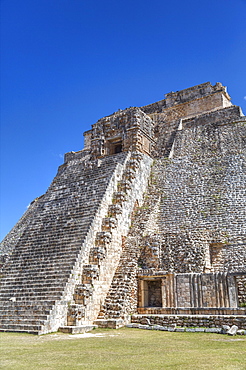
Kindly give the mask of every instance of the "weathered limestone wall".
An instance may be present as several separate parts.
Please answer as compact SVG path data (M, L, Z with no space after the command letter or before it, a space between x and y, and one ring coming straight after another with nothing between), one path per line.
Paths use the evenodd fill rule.
M202 115L192 120L184 120L184 124L174 137L173 154L173 159L163 158L154 160L144 203L135 216L126 244L131 246L135 254L130 263L124 262L124 268L120 269L122 278L127 270L129 287L123 285L128 295L121 300L121 307L115 305L113 311L108 303L106 317L120 317L125 312L133 313L136 306L136 273L138 265L150 273L157 271L185 273L190 272L202 273L206 272L245 271L246 260L245 253L245 224L245 168L245 127L244 120L238 107L232 107L212 113ZM245 287L243 278L237 276L238 286L238 297L239 303L245 302ZM159 145L159 156L163 153L161 145ZM235 120L235 124L228 124L229 119ZM157 148L162 139L162 134L158 139ZM181 122L175 122L177 128ZM129 249L125 251L130 256Z
M171 92L165 95L165 99L155 103L146 106L140 107L144 112L148 114L165 112L167 120L177 119L181 117L186 117L190 115L194 115L202 113L206 111L210 111L214 109L223 108L231 105L230 98L226 91L226 88L219 83L213 86L209 82L176 92Z
M232 313L228 315L224 315L219 313L213 314L209 314L209 310L207 315L191 314L178 314L171 313L170 315L160 314L155 314L133 315L131 319L132 323L146 324L146 318L151 325L160 325L166 327L176 327L176 325L182 327L192 327L215 328L222 328L223 325L231 326L236 325L240 329L246 329L246 323L245 316L237 316L237 314L232 312Z
M208 112L222 108L232 105L229 102L225 104L222 93L219 92L212 95L196 99L192 101L187 102L178 104L178 105L167 108L160 113L163 121L168 122L179 119L185 117L193 116L201 114L205 112ZM154 115L150 114L151 118L155 118L155 113L152 114Z
M245 166L245 145L244 140L246 131L244 122L223 126L211 125L197 126L179 131L175 139L173 160L165 159L158 161L155 168L159 167L157 176L162 193L160 203L159 226L163 234L169 235L174 234L177 241L181 238L180 242L170 243L177 246L181 244L184 239L184 247L182 252L175 248L170 251L174 261L184 255L194 250L192 269L199 263L202 267L195 255L200 256L191 246L190 251L188 245L200 240L205 240L213 248L216 244L223 248L223 268L221 265L219 270L230 271L244 270L246 262L245 245L246 230L245 225L246 212L245 185L246 181ZM188 268L187 259L184 259L184 267ZM205 258L202 263L205 269ZM215 262L218 268L218 261Z
M148 275L145 270L139 270L138 274L139 278L139 310L143 312L142 308L156 307L163 308L196 308L205 309L210 307L213 308L237 308L238 304L237 287L235 277L233 276L221 273L211 274L196 274L192 273L186 274L168 274Z
M153 149L153 154L157 159L160 155L168 157L178 130L196 125L200 125L220 123L224 124L242 119L242 113L240 107L230 105L226 108L220 103L223 99L216 94L217 100L210 96L187 103L172 107L166 110L162 113L152 113L150 116L155 124L155 135L157 139L156 145ZM211 99L215 107L215 108L210 107Z
M210 112L204 113L194 117L190 118L184 118L182 121L182 128L189 128L194 126L203 125L209 124L209 125L213 124L222 125L230 124L234 122L246 121L245 120L245 118L240 107L238 106L231 106L229 107Z

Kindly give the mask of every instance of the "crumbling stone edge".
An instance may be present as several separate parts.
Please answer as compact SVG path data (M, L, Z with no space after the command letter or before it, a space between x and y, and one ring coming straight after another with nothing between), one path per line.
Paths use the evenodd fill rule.
M231 336L238 335L246 335L246 330L242 329L238 329L238 326L234 325L233 326L223 325L223 326L219 328L197 327L191 328L193 327L179 327L174 324L169 326L154 325L131 323L133 324L126 324L125 327L132 328L150 330L156 330L172 332L202 332L209 333L226 334Z

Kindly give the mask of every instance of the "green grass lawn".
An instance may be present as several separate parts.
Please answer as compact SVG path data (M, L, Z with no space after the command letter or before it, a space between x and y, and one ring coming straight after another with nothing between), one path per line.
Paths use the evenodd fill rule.
M27 370L38 369L67 369L71 370L76 369L178 369L182 370L203 369L221 369L225 370L234 369L246 369L246 338L241 336L231 337L225 335L206 333L180 333L142 330L126 328L117 330L97 329L92 331L93 336L89 337L81 335L71 335L59 333L37 336L26 334L0 333L0 345L1 353L0 358L1 368L8 370L23 369Z

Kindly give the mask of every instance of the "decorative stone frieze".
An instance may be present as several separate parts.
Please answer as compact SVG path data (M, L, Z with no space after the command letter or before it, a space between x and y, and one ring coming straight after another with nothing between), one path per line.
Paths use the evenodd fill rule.
M126 166L126 169L130 168L134 170L135 171L138 167L139 169L139 161L133 158L134 159L129 160Z
M110 232L117 227L117 219L114 217L107 217L102 220L102 230L108 232Z
M82 283L85 284L93 284L93 281L99 277L99 268L98 266L93 264L94 265L85 265L83 266Z
M113 204L109 206L109 210L108 213L110 217L114 217L117 218L117 214L118 215L122 214L122 207L118 204Z
M121 191L119 192L115 192L113 196L113 202L114 204L118 204L122 205L122 203L126 201L127 198L125 192Z
M96 239L96 241L95 241L97 245L105 246L109 244L110 243L112 238L112 234L110 232L106 231L101 231L103 232L97 232Z
M134 178L135 180L136 175L135 171L131 168L129 168L124 171L123 179L126 180L130 181L131 182Z
M122 192L127 193L131 188L131 182L128 180L121 180L118 184L118 188L119 192Z
M134 160L138 161L139 164L140 162L143 158L143 155L139 152L135 151L137 152L132 152L131 155L132 160Z
M93 292L93 286L90 284L78 284L75 289L74 294L74 299L77 304L80 304L85 306L88 300L91 296Z
M103 241L100 238L100 243L103 245L99 245L101 246L91 248L90 252L89 261L91 263L98 265L100 265L100 262L104 259L106 258L107 252L106 246L107 242Z
M85 309L84 305L74 304L73 305L69 305L68 309L67 320L67 325L70 326L70 325L75 326L80 326L83 319L84 319L84 315Z

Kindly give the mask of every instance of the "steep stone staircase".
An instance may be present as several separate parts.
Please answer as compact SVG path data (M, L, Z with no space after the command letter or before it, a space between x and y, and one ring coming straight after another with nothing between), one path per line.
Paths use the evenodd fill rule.
M125 244L120 261L114 276L111 286L97 320L119 319L123 319L123 321L127 321L130 313L136 312L137 306L137 285L136 274L138 267L138 260L140 253L140 249L136 242L135 238L132 238L132 243L128 238L128 242Z
M66 320L67 304L72 298L75 285L81 273L81 266L88 260L90 243L95 237L96 230L100 229L101 220L105 213L109 202L115 189L129 155L127 152L118 154L95 161L91 168L86 166L83 158L72 160L61 167L46 194L39 200L34 216L30 220L7 261L2 268L0 284L0 331L22 331L39 334L57 330L59 326L64 325Z
M134 152L124 152L87 162L83 155L73 156L59 168L58 173L48 190L36 203L36 208L18 239L1 271L0 298L0 331L14 331L41 334L50 332L66 325L82 326L92 324L97 317L106 296L119 261L122 249L122 237L127 235L130 224L130 218L136 199L141 200L146 186L152 160L149 156Z
M148 181L148 185L142 207L138 207L132 218L132 223L131 228L125 241L121 257L106 298L99 314L97 322L102 326L111 326L110 320L114 321L118 321L122 320L123 323L129 321L129 315L137 312L138 292L137 279L137 275L141 253L143 233L142 226L144 227L144 232L148 231L147 225L150 221L151 225L151 234L154 229L157 233L159 232L156 217L156 208L159 204L160 198L160 191L157 180L158 164L153 164ZM112 325L117 325L117 323L112 323Z
M67 326L60 329L66 331L74 332L74 327L86 325L91 325L97 318L104 305L105 300L113 278L121 257L124 240L128 232L131 221L131 215L135 205L136 200L141 203L143 198L143 194L146 187L152 161L150 157L136 152L133 152L125 167L122 178L118 183L117 191L113 195L112 202L108 207L108 211L106 217L102 219L101 230L97 232L95 240L89 254L89 264L84 264L82 275L81 282L76 285L74 295L74 301L69 305L68 314Z

